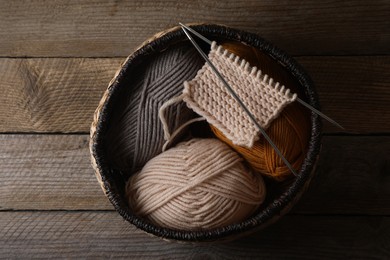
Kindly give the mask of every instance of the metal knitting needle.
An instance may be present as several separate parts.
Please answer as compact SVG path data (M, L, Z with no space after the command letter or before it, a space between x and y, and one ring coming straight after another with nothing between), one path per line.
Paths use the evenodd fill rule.
M312 106L302 100L298 97L295 99L301 104L309 109L323 118L329 122L342 129L345 130L345 128L335 121L318 110Z
M244 110L251 120L257 127L268 142L273 148L283 161L285 164L295 176L299 176L298 175L291 165L276 146L270 138L266 133L264 129L259 124L254 116L245 105L223 77L218 70L208 58L207 56L202 50L199 46L189 34L184 26L182 29L188 38L200 54L205 60L207 62L214 72L222 82L231 95L234 97L239 104Z
M195 35L199 38L202 39L202 40L210 45L212 44L212 41L211 41L202 35L191 28L181 23L178 23L182 26L180 27L183 27Z
M334 120L324 114L320 111L315 108L298 97L295 99L301 104L309 109L329 122L342 129L345 130L345 128L343 127L338 123ZM183 29L183 27L198 37L202 40L210 45L213 43L208 39L202 35L191 28L181 23L179 23L182 27Z

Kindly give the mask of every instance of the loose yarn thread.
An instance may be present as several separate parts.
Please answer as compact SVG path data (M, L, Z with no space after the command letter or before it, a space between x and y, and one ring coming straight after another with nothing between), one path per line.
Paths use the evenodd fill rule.
M142 171L132 176L126 186L126 194L129 201L129 205L137 215L147 218L153 223L162 227L183 230L205 230L225 226L242 221L247 218L256 211L265 199L265 186L261 175L253 174L243 163L243 159L226 145L217 139L193 139L183 142L152 159L143 167Z
M285 157L298 172L305 157L306 149L310 135L310 125L306 110L296 102L293 102L284 108L278 117L270 125L266 132ZM233 144L223 133L214 126L210 125L216 137L226 143L245 158L251 167L256 171L277 181L282 181L292 176L291 172L264 137L260 136L258 141L254 142L253 148L249 148ZM295 91L297 90L297 83L285 72L281 66L255 48L242 45L238 43L226 43L221 45L230 51L251 62L251 65L260 67L264 73L268 74L277 81L287 84L289 88Z
M158 116L158 112L163 103L167 100L178 95L182 90L182 82L195 76L204 63L199 56L191 47L185 46L173 47L160 53L149 62L147 63L147 67L141 69L136 80L132 85L127 97L123 97L124 107L116 110L123 111L114 115L112 121L111 126L106 137L107 155L114 168L129 172L132 172L141 168L149 160L161 152L164 142L164 133ZM168 120L168 127L172 132L184 123L196 115L183 104L178 104L171 107L165 111L165 116Z

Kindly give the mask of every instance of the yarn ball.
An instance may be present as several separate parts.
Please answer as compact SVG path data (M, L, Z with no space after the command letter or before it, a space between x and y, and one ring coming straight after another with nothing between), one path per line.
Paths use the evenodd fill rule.
M176 146L150 160L141 171L132 176L126 184L126 195L129 201L130 208L138 215L146 218L151 222L159 226L173 229L190 231L211 229L221 227L240 222L248 218L257 210L264 200L266 194L265 185L261 175L252 173L245 165L242 158L225 144L215 138L205 139L194 138L186 142L181 142Z
M307 147L310 136L310 123L308 111L297 102L293 102L284 108L277 118L272 122L266 132L268 135L284 156L290 163L297 172L300 169L306 154ZM249 165L256 171L277 181L282 181L292 176L292 173L272 147L262 135L258 139L251 148L235 145L227 138L215 127L211 125L210 126L216 137L226 143L246 159ZM222 44L223 47L237 55L247 60L252 66L256 66L275 80L289 88L294 92L299 92L298 83L286 72L282 66L278 64L259 50L239 43L230 42Z
M145 163L158 154L162 152L162 148L165 141L162 125L159 118L159 110L166 101L180 94L182 90L182 85L184 81L193 78L204 63L201 57L191 45L185 45L181 46L175 46L163 51L148 59L138 66L136 70L131 72L131 79L128 79L128 85L122 95L118 99L105 139L107 156L113 168L121 170L125 172L133 172L142 168ZM185 104L181 103L169 107L166 111L165 116L168 123L170 132L172 132L190 119L197 115L185 106Z

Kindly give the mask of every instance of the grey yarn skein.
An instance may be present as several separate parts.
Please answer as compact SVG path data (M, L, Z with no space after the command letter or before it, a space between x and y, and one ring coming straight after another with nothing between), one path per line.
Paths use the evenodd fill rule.
M164 142L164 135L162 126L158 114L160 107L168 100L181 94L183 87L183 82L191 79L195 76L198 70L203 66L204 62L195 50L190 46L183 46L181 47L173 47L160 53L145 66L144 70L139 74L137 79L125 99L122 111L115 111L113 119L106 138L107 155L113 167L125 171L134 171L143 167L147 161L161 153ZM169 129L172 132L187 121L197 115L185 106L184 102L173 106L166 110L165 117L168 121Z

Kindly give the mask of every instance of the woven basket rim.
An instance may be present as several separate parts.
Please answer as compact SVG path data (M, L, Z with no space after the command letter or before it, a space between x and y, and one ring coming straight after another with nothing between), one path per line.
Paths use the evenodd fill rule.
M188 40L180 28L177 26L156 34L145 42L125 60L109 84L95 112L90 132L90 144L91 160L97 179L106 195L115 208L122 217L137 227L150 234L169 240L192 242L215 241L220 241L233 236L240 236L261 229L282 216L293 206L306 189L313 175L320 150L322 124L317 114L311 113L311 135L306 156L298 176L288 189L258 214L240 223L205 231L192 231L174 230L153 225L147 221L131 213L128 209L121 207L122 198L117 193L109 174L111 171L105 159L103 146L104 134L107 128L108 117L112 109L121 82L134 64L139 64L146 57L154 53L162 51L170 46ZM283 51L261 37L255 34L221 25L209 24L199 24L190 26L210 39L214 38L239 41L243 43L260 49L280 64L295 77L305 92L308 103L319 110L319 102L312 80L300 65L292 58Z

